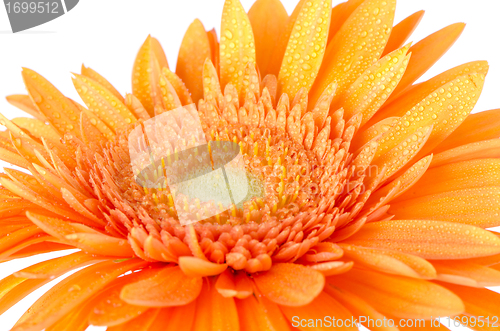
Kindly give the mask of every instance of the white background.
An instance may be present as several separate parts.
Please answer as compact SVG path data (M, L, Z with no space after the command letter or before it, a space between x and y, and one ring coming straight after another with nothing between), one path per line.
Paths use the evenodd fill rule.
M26 93L20 73L23 66L37 71L48 79L69 97L80 100L71 83L70 72L79 72L82 62L107 78L122 93L131 92L130 76L133 62L137 51L149 33L159 39L165 49L171 68L175 68L177 53L184 33L191 22L196 18L200 18L207 30L214 27L219 30L223 0L81 0L79 4L65 15L55 20L23 32L12 35L4 7L0 3L0 112L10 118L25 115L7 103L3 96ZM429 34L455 22L466 22L467 26L461 38L452 48L422 79L427 79L456 65L475 60L489 60L490 68L485 87L474 112L500 107L500 24L498 15L500 11L500 0L398 0L395 23L421 9L427 10L423 20L410 40L416 42ZM0 331L9 330L22 313L44 292L52 286L52 282L34 293L0 317ZM48 257L31 258L0 264L0 278ZM283 0L286 9L290 14L298 0ZM242 4L248 11L254 0L243 0ZM49 255L55 258L60 253Z

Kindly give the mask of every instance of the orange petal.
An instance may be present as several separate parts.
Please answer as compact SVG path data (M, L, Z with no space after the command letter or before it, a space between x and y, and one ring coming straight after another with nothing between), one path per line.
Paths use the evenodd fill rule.
M21 248L5 256L0 257L0 262L3 262L21 258L28 257L45 253L54 252L73 249L73 247L68 245L50 241L52 237L48 236L46 237L41 237L46 239L24 245L24 243Z
M71 223L60 219L38 214L27 212L28 218L41 229L47 233L55 237L60 239L64 242L75 246L88 253L107 256L126 257L133 257L134 254L127 240L113 237L102 234L81 224Z
M465 261L434 261L433 264L437 272L437 279L441 281L461 285L473 287L500 286L500 271L477 264Z
M42 296L21 318L14 327L12 331L40 330L51 325L97 292L119 276L127 271L139 269L145 266L145 262L134 259L119 263L111 262L104 262L93 265L71 275L56 285Z
M304 263L316 263L334 260L339 259L343 254L343 250L337 245L333 243L327 242L322 242L311 248L309 252L308 252L298 260Z
M210 44L211 56L210 60L214 63L216 70L217 73L219 73L219 64L220 60L219 49L219 43L217 33L215 29L216 28L214 28L207 32L208 39Z
M101 85L107 90L110 92L122 102L124 102L124 98L116 89L111 83L98 73L92 69L87 67L85 67L82 63L81 71L81 75L88 77L95 81Z
M320 72L315 82L311 91L310 105L314 105L325 88L334 81L338 84L337 93L340 94L351 84L370 66L379 59L387 43L393 22L395 7L395 0L381 2L378 0L368 0L361 3L343 25L340 30L328 45ZM373 13L367 17L365 13Z
M11 233L7 236L0 238L0 252L2 253L7 250L21 243L25 240L29 238L39 234L43 232L42 229L35 226L27 226L29 227L22 228L18 230Z
M492 255L500 253L500 239L493 234L480 228L465 224L427 220L392 220L365 224L359 232L345 241L347 243L361 246L394 250L428 259L462 259Z
M27 89L32 100L36 105L37 109L45 116L58 132L62 134L67 133L71 133L77 137L81 137L78 120L80 111L74 106L72 102L68 99L49 82L39 74L27 68L23 68L22 76Z
M47 241L54 242L58 242L57 240L50 236L43 234L38 234L12 246L5 250L0 253L0 261L8 261L14 259L15 254L31 246L39 244Z
M284 30L288 19L288 15L282 3L278 0L258 0L253 4L248 13L248 17L252 25L252 29L255 37L256 59L261 77L265 77L270 71L268 68L276 44L281 34Z
M272 57L268 65L268 74L271 74L277 76L279 72L281 66L285 51L287 47L290 36L296 20L300 11L302 7L306 0L300 0L298 4L295 7L292 13L286 22L281 33L278 38L273 50Z
M139 331L149 331L151 326L154 322L161 311L161 309L150 309L132 320L120 325L107 328L108 331L126 331L130 330Z
M331 262L326 262L313 264L307 266L315 270L321 272L325 277L329 276L338 275L347 272L352 269L352 268L354 264L352 261L347 262L341 261L329 261Z
M294 98L297 93L301 88L305 88L308 93L317 75L322 62L326 46L330 21L331 9L331 0L313 0L305 3L300 10L293 26L281 66L278 78L280 92L288 94L290 98Z
M113 237L106 235L94 233L73 233L65 236L66 239L77 247L90 254L97 254L106 256L121 257L135 257L134 253L127 240Z
M209 285L205 284L196 303L196 313L194 321L193 331L216 330L226 330L228 331L240 329L237 309L236 308L235 300L231 297L227 298L218 293L213 284Z
M190 93L196 105L203 96L203 86L202 77L203 67L206 59L211 57L210 43L204 27L200 20L196 19L191 23L186 32L182 41L179 51L176 70L177 75L182 79Z
M224 297L235 297L239 299L243 299L253 294L253 282L247 277L245 273L239 273L235 276L231 271L227 270L220 274L215 283L215 287L220 294Z
M160 43L156 38L152 37L151 40L151 45L153 54L154 52L155 57L159 63L160 69L166 68L168 69L169 67L165 52L164 51Z
M82 137L86 145L89 146L92 144L98 146L106 141L106 138L97 127L97 122L91 118L82 111L80 114L80 128L82 132ZM96 123L96 125L93 124Z
M89 108L89 110L102 120L109 127L116 132L118 130L123 128L131 123L135 123L136 119L129 109L124 105L122 101L109 91L103 86L97 82L91 79L81 75L74 74L73 82L81 98Z
M423 9L409 16L393 27L389 39L382 55L383 56L402 46L405 42L410 36L416 28L420 22L424 14Z
M125 101L124 102L127 107L131 110L136 117L137 119L141 119L145 120L150 119L150 116L137 97L130 93L127 93L125 97Z
M357 151L371 140L376 141L383 133L388 131L391 126L397 123L398 117L388 117L370 126L366 126L362 128L355 134L351 143L351 147L353 151Z
M32 292L56 278L70 271L87 265L99 261L92 256L79 252L65 256L45 261L21 270L5 278L0 281L0 314L2 314L15 304Z
M262 297L258 298L251 296L242 300L236 300L236 304L240 321L240 331L285 331L290 329L286 320L276 304L273 303Z
M49 327L44 330L46 331L83 331L87 329L89 325L88 317L91 309L88 304L82 304L75 308L64 317Z
M473 225L484 228L500 226L500 205L498 202L500 199L500 187L482 187L478 188L464 189L455 191L438 193L392 203L389 213L394 215L398 219L416 219L439 220Z
M28 95L11 95L6 97L6 100L12 105L22 110L40 120L45 121L46 119L45 115L44 115L38 110L36 106L33 102Z
M433 108L448 111L453 109L445 109L450 102L449 93L458 97L457 102L467 97L463 95L470 84L471 75L478 74L480 78L488 73L489 67L487 61L474 61L452 68L420 84L413 85L399 97L385 106L374 116L373 121L378 121L388 116L403 116L409 111L415 112L420 107L419 111L423 111L426 108ZM436 97L443 102L436 105L431 105ZM446 94L441 97L438 96L442 94ZM460 114L462 117L466 114Z
M359 5L366 0L349 0L344 3L339 4L332 9L330 28L329 27L328 43L330 43L335 36L346 21L359 6Z
M130 304L135 305L153 307L167 307L188 304L197 298L201 290L202 282L202 278L190 278L185 275L179 267L166 267L156 273L153 277L125 286L121 293L121 299Z
M28 161L16 151L12 151L8 149L0 147L0 159L6 162L20 167L26 169L30 166L30 162ZM10 141L9 144L10 146Z
M220 83L223 88L229 83L233 84L239 93L241 91L243 82L243 75L247 63L255 63L255 43L251 25L247 15L239 0L226 0L223 9L221 26L220 49Z
M436 271L432 265L424 259L417 256L411 255L388 249L372 248L363 247L352 245L339 243L339 245L344 251L345 257L354 261L356 265L360 265L382 272L416 278L432 279L436 277Z
M32 222L42 230L55 238L64 239L66 235L71 234L76 232L75 228L71 224L70 222L66 222L58 218L51 217L44 215L38 214L31 212L27 212L26 215Z
M361 126L367 123L387 99L402 78L410 57L407 53L409 45L394 51L382 58L363 72L360 76L345 92L339 99L336 104L344 109L344 118L348 120L358 113L363 115Z
M498 316L500 316L500 306L497 304L500 300L500 294L487 289L480 289L444 283L440 284L455 293L463 300L465 307L465 313L470 316L475 316L479 317L476 327L483 325L483 327L477 329L486 330L496 330L498 326ZM475 329L470 323L468 326ZM483 320L483 324L479 322Z
M455 42L459 37L465 27L465 23L455 23L444 28L428 36L410 48L409 52L412 53L412 57L403 78L394 92L392 96L396 97L399 93L403 91L421 76L440 59Z
M195 314L196 300L186 305L166 308L161 309L153 323L149 327L148 331L170 331L187 330L191 330Z
M433 126L420 127L415 131L409 134L406 132L398 133L398 139L400 142L389 150L387 150L388 145L392 145L392 141L388 141L394 136L390 135L385 138L383 137L376 142L379 144L376 154L372 162L371 167L375 167L375 171L372 171L368 178L372 178L377 175L386 167L384 178L388 178L396 173L410 162L414 158L418 155L428 142L434 131ZM392 126L391 128L387 133L391 132Z
M289 306L302 306L308 304L322 291L324 284L324 277L321 273L306 267L300 265L287 263L279 263L273 265L270 270L254 277L254 280L260 292L270 300L278 304Z
M163 51L159 52L159 45L157 41L149 35L141 47L135 60L132 77L132 87L133 93L139 100L151 117L154 115L154 107L162 104L161 97L160 88L158 83L159 77L162 67L169 66L162 63L164 55Z
M62 137L54 128L49 125L45 124L45 122L41 120L30 118L19 117L12 119L12 123L23 129L28 131L32 136L39 139L43 138L58 146L64 146L59 142Z
M4 178L0 178L0 183L5 187L12 192L25 199L32 202L37 205L45 209L60 215L62 217L66 217L75 220L79 221L81 223L90 225L95 226L99 226L95 222L85 218L78 214L60 206L54 198L50 199L50 195L46 194L43 196L41 196L31 189L22 184L11 181ZM48 196L47 198L44 196Z
M500 118L500 109L493 109L495 110L484 111L469 115L461 125L447 138L443 142L439 144L433 152L437 153L469 143L497 138L500 138L500 123L498 119Z
M116 326L127 322L139 316L149 309L149 307L131 305L121 300L120 293L123 287L128 284L138 280L153 276L159 269L157 268L150 268L119 278L92 300L90 303L92 307L88 319L92 325L101 326Z
M89 110L75 102L72 102L81 110L81 114L85 114L85 115L89 120L91 125L97 129L101 134L109 140L110 139L114 139L115 135L114 131L109 127L96 115ZM89 135L91 131L85 133Z
M210 59L207 59L204 64L203 69L203 87L204 97L205 101L220 101L222 98L221 88L215 67L214 66Z
M421 177L425 175L432 160L432 155L425 157L414 164L406 171L401 175L386 185L382 188L376 191L370 197L365 204L365 206L369 206L373 203L375 204L385 198L391 191L397 187L397 192L390 198L385 200L384 204L388 203L404 193L408 189L412 190L414 185L418 185L421 181Z
M464 307L460 298L447 289L425 280L389 275L367 270L354 269L346 275L332 277L328 279L328 283L341 288L346 289L358 296L362 297L379 312L401 318L425 318L454 315L464 312Z
M161 73L158 80L159 90L161 94L162 104L163 107L159 106L160 107L155 107L155 115L158 115L163 112L178 108L182 106L182 104L179 98L175 89L168 79Z
M430 168L437 167L446 164L463 161L486 158L495 158L500 157L500 139L494 139L490 140L482 141L460 146L434 155L433 160L431 163Z
M500 186L500 160L496 159L478 159L449 164L427 170L420 180L413 186L404 195L400 197L399 201L440 193L473 188L480 188Z
M392 327L388 325L382 325L381 327L377 327L374 323L370 324L366 322L367 319L375 321L378 320L384 320L388 318L377 311L365 301L359 297L355 295L344 289L340 289L333 284L328 284L325 288L325 292L327 293L335 299L351 312L354 316L358 318L360 323L364 326L372 329L384 331L395 331L399 330L395 327ZM359 318L364 315L364 320L363 318ZM362 321L366 321L363 324Z
M165 66L162 70L162 74L170 83L174 89L182 104L183 105L188 105L193 103L193 100L192 100L189 92L184 83L180 78L180 77L171 71L166 67ZM201 76L201 71L200 74Z
M382 137L379 141L381 154L387 148L397 145L408 134L414 132L418 128L428 125L433 125L433 130L426 144L419 154L422 158L456 129L462 122L467 114L471 111L480 95L484 83L485 75L481 74L471 73L448 82L435 90L412 107L408 108L403 107L398 110L407 111L398 121L395 125L390 128ZM394 107L391 103L390 107Z
M463 260L465 262L470 262L476 264L487 266L492 266L496 268L496 270L498 270L498 266L496 265L500 263L500 254L495 254L497 255L492 255L488 256L475 258Z
M292 307L282 306L280 307L283 313L292 325L292 326L304 331L309 330L330 330L333 325L335 329L344 330L357 330L356 324L352 325L352 315L345 307L332 297L325 292L321 292L312 302L304 306L298 307ZM333 318L344 321L341 327L333 322ZM315 325L315 323L309 324L310 321L317 321L318 319L326 321L323 323L319 323ZM328 326L328 319L325 317L330 317L331 326Z
M227 264L220 264L207 261L196 257L190 256L183 256L178 258L178 262L179 266L186 276L191 277L202 277L219 275L227 269Z

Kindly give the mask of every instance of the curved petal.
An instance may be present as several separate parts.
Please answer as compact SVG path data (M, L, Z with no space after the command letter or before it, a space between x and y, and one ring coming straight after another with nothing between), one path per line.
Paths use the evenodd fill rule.
M369 248L339 243L339 245L344 251L345 257L354 261L357 264L382 272L416 278L432 279L436 277L436 271L431 263L422 258L416 256L387 249L373 248Z
M107 328L108 331L127 331L131 330L138 331L149 331L151 326L154 322L161 311L161 309L150 309L132 320L127 322L120 325Z
M389 53L402 46L405 42L410 36L416 28L421 20L424 14L423 9L407 17L393 27L389 39L382 55L383 56Z
M278 306L275 304L262 297L258 298L251 296L245 299L236 301L236 304L240 321L240 331L285 331L290 330L289 326Z
M466 189L492 187L496 186L500 187L500 160L496 159L478 159L454 163L432 168L426 171L417 183L398 199L398 201L420 197L428 195Z
M253 4L248 13L248 16L251 23L255 39L256 59L260 74L263 78L270 72L269 67L273 52L276 44L281 34L285 28L288 19L288 15L281 1L277 0L258 0Z
M195 300L198 296L202 287L202 278L191 278L186 276L179 267L165 267L159 271L153 276L147 279L131 284L125 286L121 292L120 298L126 302L133 305L153 307L165 307L183 305L187 304Z
M346 275L330 277L328 283L348 290L356 295L361 296L378 311L382 313L401 318L425 318L455 315L464 312L464 306L460 298L447 289L425 280L382 274L377 272L357 269L354 269Z
M324 276L319 272L300 265L288 263L279 263L273 265L270 270L254 277L254 280L260 292L270 300L278 304L288 306L302 306L310 303L322 291L324 284Z
M405 75L398 87L394 92L393 96L396 97L403 91L420 77L440 59L455 42L459 38L465 27L465 23L455 23L444 28L428 36L410 48L409 52L411 52L412 56Z
M368 247L390 249L428 259L462 259L492 255L500 253L500 239L493 234L480 228L469 225L441 221L423 220L392 220L366 224L358 233L343 242L351 244Z
M196 300L186 305L166 308L162 308L158 314L156 318L150 326L148 331L167 331L190 330L195 316Z
M227 264L221 264L215 263L191 256L183 256L178 258L178 262L179 266L184 273L189 277L199 277L212 276L219 275L227 269Z
M235 300L231 297L227 298L218 293L213 284L205 284L196 304L196 313L194 319L193 331L218 330L225 331L240 330L240 325Z
M393 23L396 0L385 1L373 0L366 0L361 3L353 12L342 26L340 30L328 45L325 53L324 60L319 73L311 91L310 105L314 105L328 85L335 81L338 83L337 93L340 94L352 83L370 66L379 59L386 45ZM366 16L367 13L373 14Z
M453 148L434 155L433 160L431 163L430 168L437 167L446 164L470 160L488 158L496 158L500 157L500 139L493 139L467 144Z
M82 63L81 71L81 75L88 77L97 82L110 92L122 102L124 102L124 98L109 81L102 76L94 70L88 67L85 67Z
M116 263L112 261L99 263L84 269L66 278L47 292L22 316L13 329L15 331L40 330L51 325L64 316L70 311L89 298L105 286L122 274L128 271L142 268L147 264L143 261L133 259L124 262Z
M433 152L436 153L440 152L466 144L500 137L500 109L494 109L492 110L484 111L469 115L465 120L455 131L436 147Z
M292 100L301 88L305 88L308 93L317 75L321 65L326 47L331 13L331 0L313 0L307 2L301 7L291 32L290 36L278 76L279 86L279 90L283 93L287 93Z
M133 69L132 80L132 87L133 93L139 100L151 117L154 115L154 108L162 103L161 96L160 87L158 83L159 77L162 67L168 67L164 53L156 39L148 36L146 40L141 47L136 57Z
M463 189L454 191L438 193L401 201L392 204L389 213L394 215L398 219L415 219L440 220L472 225L484 228L500 226L500 187L481 187L479 188Z
M463 301L465 305L465 313L470 316L478 316L483 322L483 326L488 330L492 330L496 329L495 325L498 326L498 316L500 316L500 307L498 303L500 300L500 294L487 289L480 289L457 285L441 283L441 285L456 293ZM481 325L479 322L477 326Z
M207 58L211 59L211 52L210 43L204 27L200 20L196 19L188 28L183 38L179 51L176 69L177 74L185 84L196 104L203 96L203 85L202 76L204 64Z
M238 92L242 92L243 74L248 63L255 63L255 43L251 24L246 13L239 0L226 0L223 9L221 25L221 31L219 51L220 59L220 82L223 89L229 83L235 86Z
M31 98L36 105L37 109L44 115L58 132L62 134L69 133L73 134L77 137L81 137L78 120L80 112L78 108L48 81L40 75L34 71L26 68L23 68L22 74L26 87Z
M432 265L436 268L437 274L437 280L462 285L473 287L500 286L500 271L477 264L465 261L434 261Z
M160 269L156 268L145 269L135 273L121 277L109 285L110 286L94 297L90 303L89 303L92 307L88 317L89 322L93 325L100 326L116 326L127 322L137 317L147 311L150 307L131 305L123 301L120 297L120 293L124 286L130 283L153 276Z

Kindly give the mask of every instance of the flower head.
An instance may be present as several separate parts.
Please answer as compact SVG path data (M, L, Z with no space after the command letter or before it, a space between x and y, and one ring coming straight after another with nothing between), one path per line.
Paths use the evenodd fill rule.
M28 94L9 96L8 101L34 117L11 119L1 116L0 158L27 171L6 168L1 176L0 260L5 261L74 247L81 251L28 267L0 281L0 312L4 312L38 287L74 269L85 267L54 286L19 320L13 330L83 330L89 325L108 326L110 330L210 330L288 330L299 319L368 317L375 319L431 318L457 315L494 316L499 295L483 287L500 284L500 237L484 228L499 226L500 130L497 110L469 115L480 95L488 67L486 61L471 62L449 70L423 83L413 84L455 42L465 25L453 24L412 45L404 44L423 14L418 12L393 27L395 0L350 0L332 8L331 0L301 0L289 17L279 0L257 0L247 15L238 0L225 0L219 39L214 30L207 32L199 20L192 22L183 39L175 71L170 68L159 41L149 36L140 49L133 67L131 94L121 95L105 78L86 66L72 80L85 106L64 96L42 76L26 67L22 73ZM220 170L231 189L230 197L222 195L210 174ZM188 181L203 178L191 186Z

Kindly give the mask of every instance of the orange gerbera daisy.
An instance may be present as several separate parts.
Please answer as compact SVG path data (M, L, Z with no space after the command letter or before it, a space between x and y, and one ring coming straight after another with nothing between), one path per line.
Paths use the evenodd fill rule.
M465 25L453 24L412 45L403 45L423 15L420 11L392 27L396 0L350 0L332 8L331 0L301 0L289 18L279 0L258 0L247 14L238 0L226 0L223 10L220 39L197 20L192 23L183 40L174 74L158 41L149 36L140 49L133 68L132 93L122 96L109 82L89 67L74 75L74 84L86 107L64 96L38 73L24 68L22 74L29 95L8 96L9 101L35 118L1 118L0 158L27 171L6 168L0 176L0 260L4 261L77 247L81 251L33 265L0 281L0 309L2 313L35 289L74 269L82 268L47 291L19 320L13 330L85 330L89 325L106 326L111 330L286 330L328 317L343 321L362 316L374 319L429 319L441 316L479 316L492 322L499 314L500 295L483 287L500 284L500 237L484 228L500 226L500 134L499 109L469 115L481 92L488 66L484 60L461 65L420 84L413 84L457 39ZM205 139L238 143L247 177L257 183L261 192L214 215L200 219L200 213L210 207L184 193L184 208L175 208L176 192L157 179L166 173L165 159L147 161L154 166L140 176L159 184L143 185L133 167L132 146L145 149L168 140L163 134L180 131L195 137L183 123L198 115ZM145 129L148 121L176 109L187 109L187 116L155 127L157 135L142 142L130 141L132 131ZM189 139L170 143L170 151L192 146ZM179 215L194 214L201 221L183 225Z

